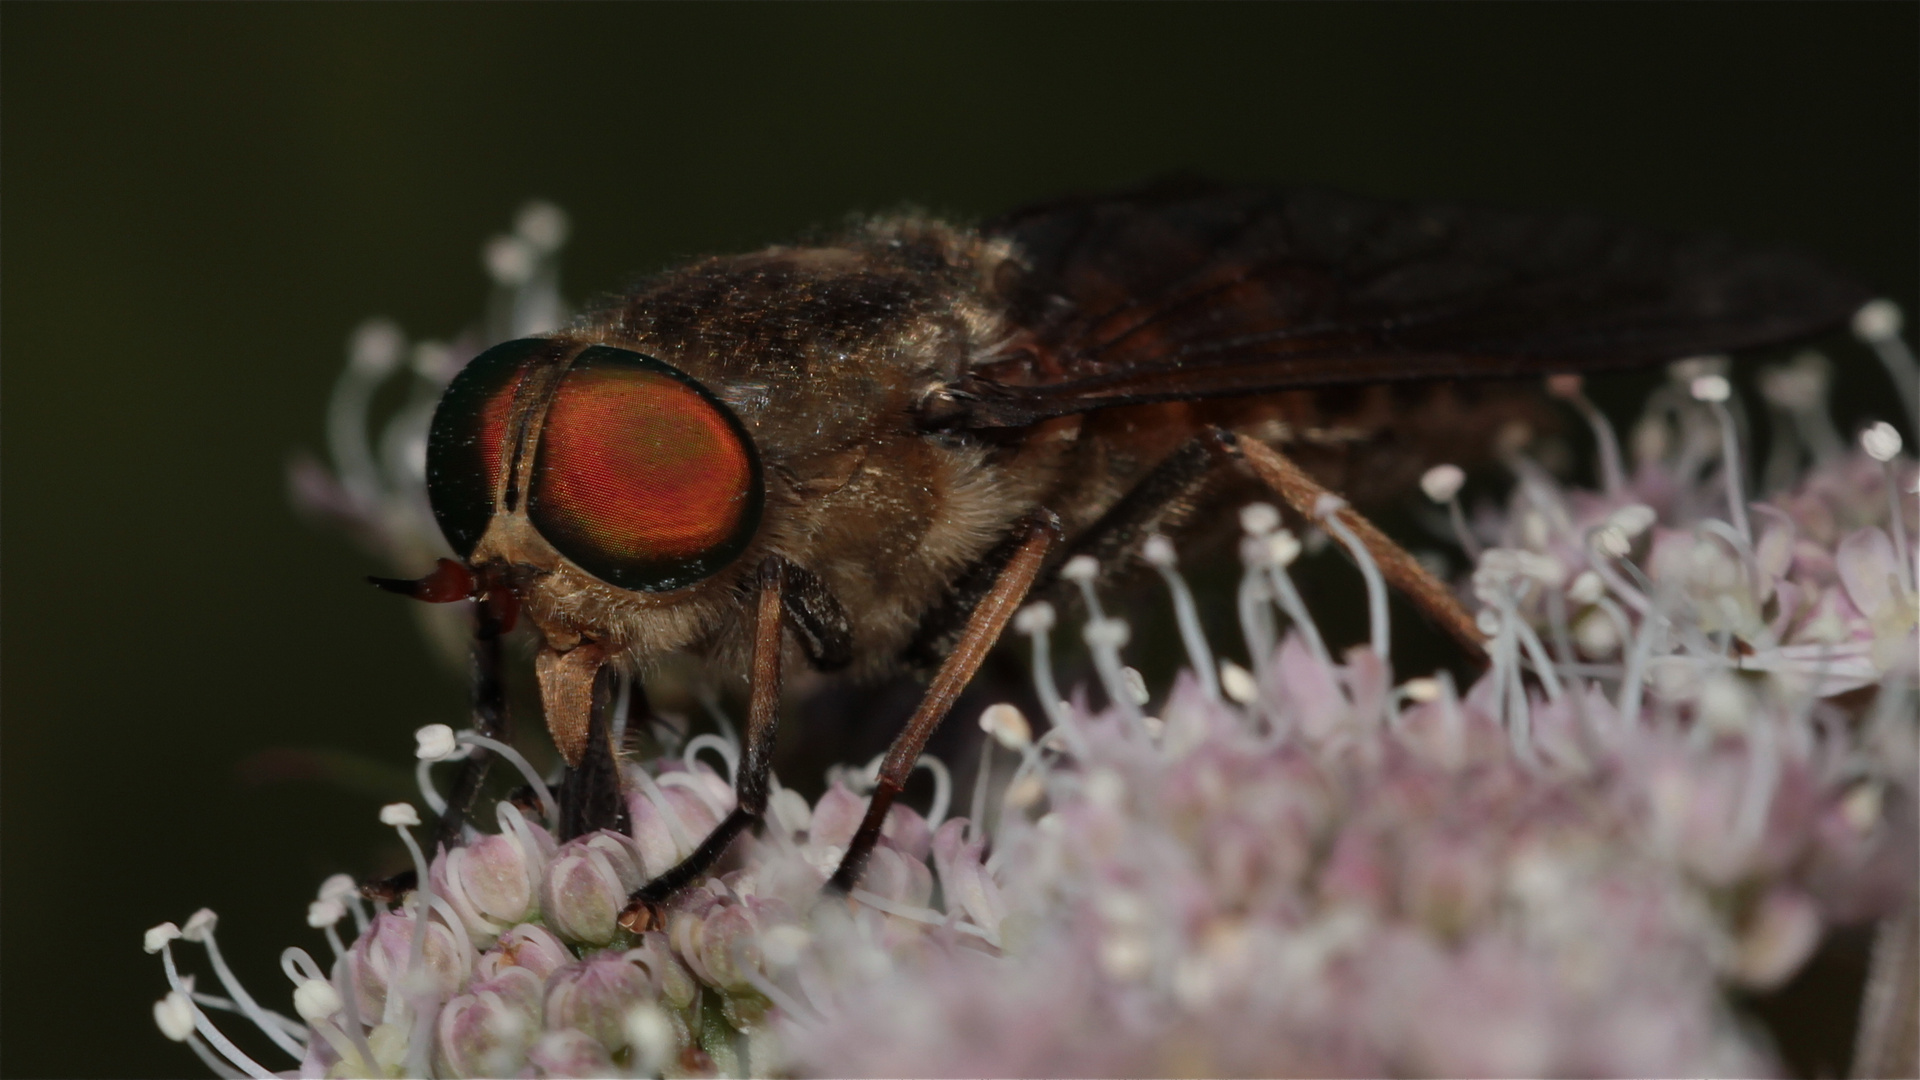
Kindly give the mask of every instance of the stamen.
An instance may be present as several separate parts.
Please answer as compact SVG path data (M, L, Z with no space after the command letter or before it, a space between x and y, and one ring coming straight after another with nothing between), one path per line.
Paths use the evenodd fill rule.
M1255 671L1264 682L1272 654L1277 647L1268 612L1261 601L1272 598L1295 626L1310 653L1330 675L1334 669L1329 651L1286 570L1302 553L1302 545L1290 531L1269 529L1255 534L1250 527L1250 536L1242 542L1242 557L1251 572L1265 571L1266 593L1255 601L1258 620L1266 631L1266 647L1254 654ZM1265 507L1277 522L1278 513L1265 504L1254 504L1242 513L1243 524L1247 523L1250 509ZM1241 602L1243 626L1247 621L1247 595L1243 581Z
M163 1034L171 1040L188 1044L203 1063L217 1076L223 1078L237 1078L245 1075L218 1058L195 1033L195 1010L190 997L178 991L171 991L154 1005L154 1017Z
M935 788L926 819L929 832L934 831L943 823L951 805L953 782L951 772L942 760L930 754L922 754L916 763L916 768L924 768L933 776Z
M735 726L725 710L721 705L711 685L701 682L696 685L696 697L715 723L720 735L725 739L738 744L738 738Z
M1236 596L1237 608L1243 636L1255 671L1263 681L1277 644L1277 636L1269 603L1272 598L1271 590L1262 571L1268 547L1264 540L1250 537L1242 542L1242 553L1245 569Z
M1617 497L1625 488L1625 473L1620 445L1616 432L1608 419L1583 393L1583 380L1576 373L1550 377L1548 383L1550 392L1568 402L1587 422L1594 435L1600 467L1603 491L1610 497Z
M1541 765L1531 742L1531 715L1519 659L1522 623L1515 613L1509 598L1504 596L1497 622L1498 628L1489 644L1489 653L1501 703L1498 714L1508 731L1510 746L1517 761L1531 772Z
M179 931L168 922L147 932L148 951L158 948L169 985L185 1002L186 1008L191 1010L194 1026L207 1042L245 1075L256 1080L276 1080L276 1075L261 1066L232 1043L191 1000L192 990L191 980L180 977L170 946L171 938L180 936ZM178 1013L179 1005L169 1006ZM160 943L154 945L158 934ZM172 931L172 936L167 936L166 931Z
M1616 561L1651 591L1650 584L1627 557L1631 551L1631 542L1626 531L1617 524L1607 524L1591 530L1587 533L1587 545L1591 568L1602 580L1610 591L1618 595L1631 606L1644 614L1652 609L1652 603L1647 594L1626 581L1613 567Z
M1198 612L1191 591L1178 571L1176 554L1172 543L1163 536L1157 535L1148 538L1143 547L1143 556L1161 575L1172 597L1178 625L1192 668L1200 682L1203 695L1210 701L1221 701L1221 693L1212 652L1201 627Z
M184 939L204 945L217 976L244 1016L267 1034L270 1039L296 1059L303 1056L306 1048L303 1043L295 1040L267 1017L266 1012L247 991L226 963L215 938L217 916L210 909L202 908L189 919L181 934Z
M1911 594L1916 588L1897 475L1894 462L1903 447L1899 432L1890 424L1880 421L1863 431L1860 437L1862 447L1869 456L1882 464L1888 501L1890 530L1895 546L1898 577L1902 591Z
M1345 501L1333 495L1323 495L1315 506L1315 514L1323 526L1346 546L1351 556L1361 570L1368 595L1370 636L1372 649L1383 662L1389 659L1390 639L1386 588L1379 567L1357 535L1339 518L1339 511L1346 507Z
M1144 731L1143 714L1123 675L1124 665L1120 651L1130 639L1130 630L1126 621L1115 618L1101 618L1088 621L1083 631L1083 637L1095 661L1096 673L1111 703L1118 708L1134 730Z
M651 774L645 768L632 768L629 773L641 787L643 794L654 806L660 814L676 847L676 856L683 857L694 850L690 832Z
M1002 944L998 936L992 931L968 921L957 921L950 918L948 914L935 911L931 908L905 905L860 888L854 888L848 895L863 904L885 913L930 925L948 927L980 938L997 947Z
M373 319L359 326L349 340L349 362L338 378L328 404L326 425L328 449L341 485L362 511L377 503L384 488L368 434L367 421L374 392L399 363L405 348L405 338L398 326L389 320Z
M353 953L349 951L338 959L330 975L330 981L342 999L346 1020L343 1026L357 1054L365 1072L370 1076L376 1072L378 1059L373 1052L366 1034L366 1026L359 1016Z
M1901 309L1891 300L1877 299L1863 306L1854 316L1853 333L1873 349L1894 383L1912 427L1920 431L1920 365L1900 335L1903 321Z
M357 933L364 933L370 922L364 903L359 894L358 886L352 877L346 874L334 874L322 882L317 895L320 900L334 899L343 903L354 918Z
M1644 612L1642 623L1634 637L1617 703L1617 710L1625 724L1631 727L1637 723L1642 703L1647 669L1656 645L1665 638L1669 625L1668 618L1657 609L1651 607Z
M1060 577L1078 586L1088 609L1090 622L1097 622L1106 618L1093 586L1099 574L1099 564L1093 556L1082 554L1070 558L1062 567L1059 573Z
M409 829L420 824L420 817L412 805L402 802L385 805L380 812L381 823L395 828L414 861L417 876L413 916L414 922L406 981L430 985L425 959L425 942L433 908L432 882L429 864ZM409 1043L408 1058L409 1071L415 1075L426 1075L425 1046L418 1045L423 1039L417 1022L413 1042ZM415 1002L415 1020L431 1011Z
M503 742L472 731L461 731L457 736L459 743L486 748L514 765L530 785L539 801L544 815L549 823L557 826L559 819L557 803L548 785L527 759L511 746Z
M727 771L727 779L730 786L737 783L740 751L737 743L712 733L707 733L696 737L688 742L682 753L682 760L689 770L693 769L700 750L710 748L720 756Z
M1778 784L1781 766L1771 716L1760 714L1752 717L1746 728L1746 748L1748 756L1748 768L1730 840L1735 851L1750 853L1760 841Z
M416 782L424 800L436 816L444 816L448 805L431 782L431 766L438 762L451 759L457 748L454 733L447 724L430 724L416 730L417 749Z
M662 772L654 778L663 787L678 787L688 791L713 814L716 820L725 819L731 808L721 803L707 785L689 771L680 772Z
M1481 546L1469 529L1457 495L1464 484L1465 474L1459 467L1451 464L1441 464L1430 468L1422 477L1420 483L1423 492L1430 500L1447 508L1450 522L1457 543L1470 561L1478 561Z
M1723 464L1727 485L1731 521L1739 535L1751 546L1751 533L1743 491L1743 469L1737 432L1732 417L1725 404L1731 393L1731 387L1724 375L1702 375L1692 381L1690 388L1693 397L1707 405L1720 429Z
M1029 636L1032 647L1032 675L1037 696L1052 728L1061 732L1075 755L1084 759L1089 749L1068 707L1059 694L1050 665L1050 631L1055 624L1056 616L1053 606L1043 600L1024 608L1015 615L1014 625L1017 631Z

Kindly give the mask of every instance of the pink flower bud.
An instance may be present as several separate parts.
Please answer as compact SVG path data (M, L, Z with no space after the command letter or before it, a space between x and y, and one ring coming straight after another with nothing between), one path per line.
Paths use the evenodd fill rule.
M736 990L750 987L750 983L741 972L740 964L752 965L757 969L762 963L757 928L747 909L741 904L718 905L694 926L689 942L692 947L686 954L705 981L723 990Z
M617 1075L618 1071L606 1049L589 1036L580 1031L555 1031L541 1038L527 1058L539 1078L579 1078L586 1080Z
M923 816L910 807L896 803L890 808L882 827L882 836L890 840L895 848L915 861L924 862L930 852L931 830Z
M402 913L382 912L352 948L354 987L359 1015L371 1021L380 1018L384 1013L390 987L405 974L410 959L414 924L411 917ZM425 959L443 997L454 994L467 978L473 958L469 950L463 950L450 929L439 921L429 921L425 943Z
M862 881L862 888L884 898L912 906L926 907L931 897L933 878L924 861L905 854L889 843L883 842L875 847Z
M1789 887L1771 889L1757 904L1737 944L1734 965L1736 977L1748 988L1766 990L1778 986L1798 971L1819 942L1823 928L1821 917L1812 900L1804 893Z
M433 874L435 893L444 896L459 914L471 934L487 940L531 914L540 867L523 852L520 840L510 834L482 835L467 846L447 851L434 861Z
M949 912L958 905L972 921L996 934L1007 910L998 887L983 865L984 837L969 842L964 839L966 819L951 819L935 832L931 845L935 865Z
M655 998L655 989L647 971L620 956L606 955L563 968L549 980L543 1009L548 1029L580 1031L597 1041L608 1053L616 1053L626 1046L624 1022L627 1012L636 1005Z
M867 800L850 791L837 780L815 804L809 832L809 843L821 847L836 847L844 850L856 832L865 812Z
M720 822L709 805L691 790L677 785L655 785L659 798L667 805L664 811L645 790L635 790L629 795L628 804L633 840L637 846L647 877L656 876L675 865ZM688 846L682 847L681 836Z
M613 939L617 916L627 902L628 895L646 881L638 855L628 838L603 830L564 844L550 863L542 891L542 905L549 926L565 939L602 946Z
M691 1007L699 990L695 977L674 953L669 943L667 934L654 930L644 935L639 945L627 951L624 958L630 963L638 965L647 971L662 1001L675 1010L685 1010Z
M556 936L541 926L530 924L520 924L503 934L494 948L481 956L476 965L476 977L488 980L497 979L510 970L520 968L528 970L542 982L559 968L574 961L573 953Z
M437 1020L441 1073L461 1077L491 1077L517 1074L525 1060L528 1049L541 1030L541 979L525 967L508 967L499 978L480 983L445 1004Z

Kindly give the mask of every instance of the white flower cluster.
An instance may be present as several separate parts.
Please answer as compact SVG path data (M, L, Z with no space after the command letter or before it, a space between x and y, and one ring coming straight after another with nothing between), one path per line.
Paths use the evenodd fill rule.
M945 767L929 758L937 793L927 814L896 806L859 889L845 899L820 893L864 813L864 771L843 771L816 802L777 788L765 826L667 909L664 929L635 936L616 922L629 891L685 856L732 808L738 745L704 734L661 761L625 764L630 829L555 841L553 795L511 747L436 725L419 732L422 801L442 810L430 769L483 746L522 768L538 803L497 805L498 829L427 857L410 834L419 816L403 803L382 812L415 855L419 886L389 910L369 910L350 879L330 879L308 912L332 959L283 953L297 1019L264 1008L237 983L218 952L211 912L148 932L170 980L155 1021L224 1076L1174 1075L1758 1075L1779 1065L1729 1004L1728 990L1776 987L1801 968L1829 927L1878 919L1913 903L1920 735L1913 464L1891 425L1870 427L1851 454L1826 420L1821 365L1806 359L1762 379L1776 434L1773 493L1750 503L1731 389L1714 364L1684 365L1628 439L1634 464L1574 381L1554 385L1596 427L1600 490L1571 489L1520 455L1506 462L1517 481L1505 505L1464 506L1467 476L1444 465L1423 484L1474 567L1459 594L1477 608L1491 663L1464 691L1445 672L1398 681L1392 669L1385 588L1368 551L1326 506L1313 524L1349 553L1368 581L1369 641L1336 654L1294 587L1304 545L1270 506L1246 507L1238 611L1249 665L1218 660L1164 539L1143 553L1168 585L1191 667L1158 702L1124 658L1128 623L1101 607L1090 566L1068 564L1090 614L1084 629L1106 707L1058 692L1048 653L1057 615L1043 603L1021 613L1047 730L1005 705L978 718L990 736L967 818L953 818ZM543 218L489 252L508 299L539 277ZM225 1037L211 1015L241 1014L296 1064L272 1071ZM202 945L226 996L202 992L173 956L179 939ZM1862 332L1899 377L1898 313L1877 308ZM1005 782L988 782L994 756L1016 760Z

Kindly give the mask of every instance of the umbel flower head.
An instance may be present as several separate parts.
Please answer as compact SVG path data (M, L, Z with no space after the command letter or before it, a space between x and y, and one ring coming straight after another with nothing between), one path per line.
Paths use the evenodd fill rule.
M1504 505L1462 506L1459 470L1435 469L1424 486L1474 568L1458 585L1489 639L1487 670L1464 688L1445 673L1395 673L1381 575L1329 506L1315 523L1363 568L1371 616L1368 642L1342 649L1322 633L1293 583L1304 543L1270 506L1244 507L1239 616L1249 662L1220 661L1165 540L1144 552L1168 586L1191 666L1157 696L1126 663L1127 622L1102 607L1086 565L1065 569L1084 592L1098 687L1059 693L1048 656L1058 616L1042 603L1022 613L1045 730L1010 705L988 708L981 775L962 818L940 761L928 811L895 806L860 887L844 898L820 892L863 816L872 769L842 769L817 801L777 787L764 828L667 909L662 929L633 935L616 919L631 890L684 857L732 808L738 744L702 734L654 761L624 763L630 829L555 841L556 806L542 776L508 746L435 724L418 733L422 803L442 809L431 771L481 745L523 770L535 801L497 804L492 830L429 854L412 837L419 814L405 803L381 812L413 854L419 886L391 905L369 906L344 876L323 883L308 920L325 937L324 962L298 946L282 954L294 1015L269 1010L239 985L219 954L212 912L148 932L171 985L154 1018L222 1075L376 1076L1041 1075L1761 1075L1780 1065L1729 1003L1730 991L1775 987L1799 971L1829 927L1875 920L1912 903L1916 870L1916 468L1891 425L1869 427L1853 453L1832 432L1815 363L1769 375L1768 401L1786 420L1789 483L1752 502L1723 373L1692 364L1656 396L1623 450L1574 382L1554 387L1597 426L1599 489L1570 488L1521 455L1506 461L1517 482ZM258 1025L285 1060L259 1063L221 1033L220 1012ZM225 996L201 991L174 956L181 940L200 946ZM357 512L405 506L403 485L377 474ZM392 511L386 533L396 548L417 519Z

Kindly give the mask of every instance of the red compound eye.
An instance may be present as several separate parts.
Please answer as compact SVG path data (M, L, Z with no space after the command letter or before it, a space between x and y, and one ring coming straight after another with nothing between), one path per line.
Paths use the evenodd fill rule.
M502 459L507 450L507 421L517 386L525 378L530 360L553 344L545 339L522 339L501 344L476 357L454 378L439 403L430 427L427 452L427 483L432 512L453 549L464 558L470 555L494 514L493 493L505 463Z
M695 381L663 362L628 351L598 345L579 354L556 390L545 415L527 503L529 520L556 549L589 573L621 588L658 592L684 587L720 569L744 551L758 524L765 496L760 466L750 437L730 410Z

